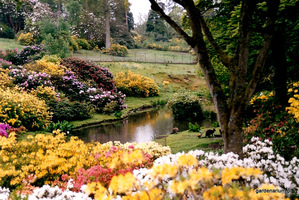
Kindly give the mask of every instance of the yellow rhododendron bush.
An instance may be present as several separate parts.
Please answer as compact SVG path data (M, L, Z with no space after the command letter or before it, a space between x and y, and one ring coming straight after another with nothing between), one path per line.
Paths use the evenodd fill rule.
M13 85L11 80L10 79L8 75L9 69L4 69L0 68L0 88L4 88L9 87Z
M85 144L84 142L76 137L72 137L67 141L64 134L58 130L53 132L53 135L38 134L35 136L28 136L27 140L17 141L14 133L11 133L8 138L0 137L0 185L9 188L14 188L18 186L22 186L23 182L30 177L34 177L33 182L31 179L31 184L35 186L41 186L45 184L57 185L61 187L71 178L74 182L74 191L79 191L80 187L84 184L90 183L92 181L99 182L104 185L108 185L113 176L130 172L141 167L152 167L153 156L145 151L149 148L145 143L142 147L136 147L132 144L127 143L126 145L110 143L101 144L97 142Z
M49 74L51 77L51 81L54 83L59 80L62 79L62 75L63 77L65 70L66 72L66 67L54 62L50 62L46 57L44 59L38 60L32 63L30 63L24 66L28 71L32 71Z
M0 88L0 122L3 122L9 124L14 127L23 126L29 130L35 130L42 129L46 127L50 120L50 115L47 107L45 101L41 100L35 96L24 91L20 90L16 88L5 88L7 89Z
M287 91L291 93L292 93L293 97L292 97L289 99L290 107L287 108L288 112L293 115L294 115L294 117L299 124L299 82L295 82L297 83L293 83L291 88Z
M17 41L22 45L30 45L34 44L35 40L34 41L33 34L29 32L27 33L21 33L20 36L19 36Z
M136 74L130 71L126 72L127 73L121 72L117 73L115 79L115 83L118 89L124 93L128 96L145 97L155 96L159 95L159 91L158 87L155 82L151 79L138 74Z

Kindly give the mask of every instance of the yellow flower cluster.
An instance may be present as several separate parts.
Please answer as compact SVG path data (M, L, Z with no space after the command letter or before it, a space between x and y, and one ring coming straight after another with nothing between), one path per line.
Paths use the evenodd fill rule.
M128 54L128 50L126 46L118 44L112 44L109 49L105 49L101 51L105 54L107 54L117 56L126 56Z
M288 92L292 92L294 96L289 99L290 107L287 107L288 113L292 114L297 122L299 122L299 91L298 93L299 87L299 82L293 83L293 87L288 90Z
M22 125L28 129L35 129L44 128L48 124L50 119L50 115L47 110L47 107L45 101L40 100L35 96L31 94L26 93L25 91L19 90L15 88L11 89L10 88L2 89L0 87L0 121L7 123L13 126L18 126Z
M35 41L33 37L33 34L29 32L30 33L21 33L20 36L19 36L17 41L22 45L32 45L34 42Z
M161 45L153 43L149 44L146 46L148 49L163 50L163 47Z
M33 63L28 63L30 64L25 65L25 68L30 71L40 72L42 73L46 73L50 75L55 77L56 76L63 76L64 73L66 69L67 68L63 66L46 60L47 59L40 59L42 60L38 60Z
M3 88L8 87L13 85L11 80L10 79L8 75L9 69L4 69L0 68L0 88Z
M236 180L242 177L243 178L244 178L248 177L252 175L257 176L262 174L262 173L259 169L253 168L248 168L232 167L231 169L227 168L222 171L222 185L231 184L233 180Z
M151 96L155 96L159 95L159 91L158 87L155 82L151 79L134 73L130 71L126 73L120 72L116 74L115 81L115 83L118 89L126 94L126 95L131 96L147 97Z
M142 150L131 148L126 149L117 146L112 143L99 144L98 142L85 144L84 142L75 137L71 137L69 141L65 141L65 134L57 130L52 132L56 135L37 134L36 136L28 136L27 140L17 141L14 133L10 134L9 138L0 137L0 185L8 184L17 186L21 184L23 179L24 179L29 175L34 174L37 181L48 184L55 180L60 178L64 174L72 175L81 168L87 169L93 166L98 165L109 168L116 169L125 169L133 165L137 166L139 164L147 162Z
M171 151L170 147L160 145L160 144L153 141L144 143L135 143L137 142L131 143L127 143L123 144L117 141L113 141L115 142L109 142L102 145L109 145L108 149L109 148L112 146L116 146L127 150L130 149L130 146L134 146L134 149L138 149L149 154L150 154L153 159L156 159L163 156L168 155L172 152Z
M105 188L98 183L92 183L87 185L86 192L95 196L95 199L122 199L126 200L149 199L171 199L170 193L180 199L184 199L186 194L192 199L210 199L208 200L219 199L254 200L263 199L285 199L285 196L281 193L263 193L263 191L279 191L272 185L264 185L256 190L250 189L242 184L242 180L255 176L260 175L261 171L257 169L239 167L235 167L230 169L224 169L222 172L218 170L210 170L206 168L198 166L197 162L195 162L196 158L190 155L183 155L178 158L178 162L172 165L168 164L158 165L154 166L150 171L150 177L149 181L141 182L138 180L130 173L124 175L114 176L110 184L108 189ZM167 183L164 182L165 178L170 181ZM183 175L187 170L188 174ZM231 183L233 179L235 183Z
M257 101L258 101L258 100L262 102L266 102L269 98L269 97L273 96L273 92L272 92L268 94L262 94L258 96L254 96L250 101L251 106L252 105Z
M52 100L56 100L58 99L56 95L56 93L53 89L53 88L46 86L39 86L35 89L37 90L32 90L31 93L41 99L47 101Z

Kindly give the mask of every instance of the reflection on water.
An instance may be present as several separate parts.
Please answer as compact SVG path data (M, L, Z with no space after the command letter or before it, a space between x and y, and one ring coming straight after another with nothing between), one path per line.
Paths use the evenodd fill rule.
M77 136L85 142L98 141L101 143L112 141L120 141L121 143L130 142L137 142L139 143L154 140L157 136L161 135L170 134L174 127L178 127L180 131L188 130L188 121L175 121L170 110L164 108L162 109L157 109L140 113L133 115L126 119L122 121L110 124L100 125L78 129L73 131L73 134ZM210 127L210 122L205 121L203 122L199 122L200 126Z

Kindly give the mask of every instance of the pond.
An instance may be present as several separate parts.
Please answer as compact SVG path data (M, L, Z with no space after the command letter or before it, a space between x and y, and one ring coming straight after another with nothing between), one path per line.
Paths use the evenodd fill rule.
M121 143L132 142L142 143L143 142L151 141L162 135L166 135L171 133L173 128L176 127L181 131L189 130L188 121L177 121L173 119L172 112L165 107L161 109L154 109L131 115L127 118L123 120L116 122L107 124L103 124L95 126L86 127L72 131L73 135L75 135L85 142L98 141L101 143L112 141L120 141ZM200 126L205 127L211 127L211 123L210 120L204 120L206 121L197 122Z

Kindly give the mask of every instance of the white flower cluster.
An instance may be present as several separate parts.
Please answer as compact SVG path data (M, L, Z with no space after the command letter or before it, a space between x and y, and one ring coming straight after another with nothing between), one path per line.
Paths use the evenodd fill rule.
M286 191L286 195L288 196L292 193L299 194L299 159L295 157L289 162L285 161L279 154L274 154L272 147L272 142L268 140L261 142L258 137L251 140L252 144L246 145L243 149L244 155L244 159L239 159L239 156L233 153L230 153L219 155L212 152L205 152L201 150L190 151L186 154L191 154L197 158L200 166L204 166L210 169L216 168L220 169L236 167L257 168L261 169L264 173L261 177L246 180L247 185L254 189L259 187L265 183L272 184ZM176 163L178 158L185 153L172 154L155 159L154 165L171 164ZM142 183L149 181L151 178L149 175L151 170L143 169L133 171L135 177ZM187 170L185 174L188 174ZM167 182L167 179L163 180Z
M93 200L86 194L82 193L78 193L67 190L63 191L57 186L53 187L51 187L48 185L44 185L43 187L36 189L33 192L33 194L29 195L28 200L48 200L52 199L59 200Z
M9 189L0 187L0 199L3 200L7 200L9 196L10 190Z

